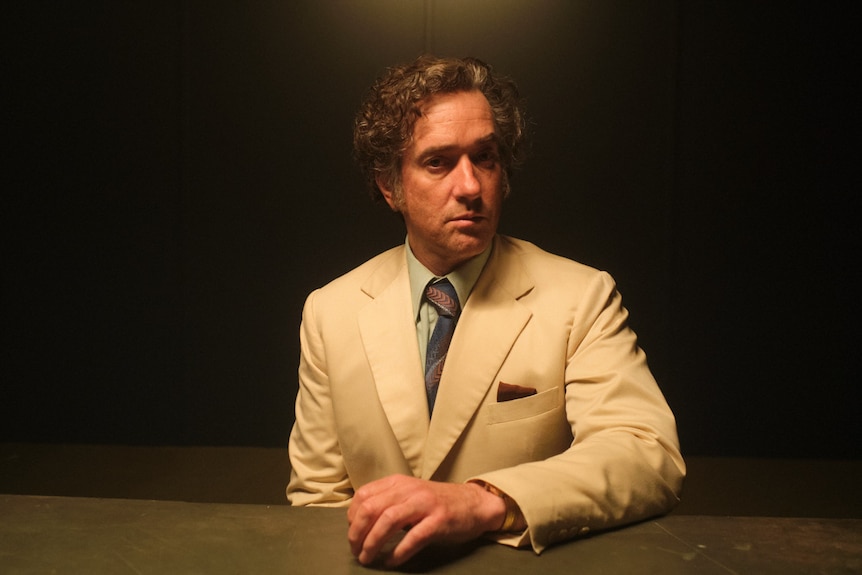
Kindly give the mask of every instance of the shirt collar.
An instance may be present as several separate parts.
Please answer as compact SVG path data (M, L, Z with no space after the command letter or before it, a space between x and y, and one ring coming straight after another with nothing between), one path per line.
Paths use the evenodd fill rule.
M462 309L480 274L491 253L493 241L481 254L472 258L445 276L451 282L455 289ZM406 253L412 300L415 319L418 315L426 286L433 279L442 279L431 272L416 259L409 244L409 240L406 240Z

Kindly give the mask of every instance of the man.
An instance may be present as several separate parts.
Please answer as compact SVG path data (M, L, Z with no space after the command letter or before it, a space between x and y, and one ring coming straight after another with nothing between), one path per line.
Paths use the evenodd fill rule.
M521 155L524 121L516 87L478 60L422 58L407 66L391 69L375 86L356 118L354 140L356 154L374 193L402 216L407 232L406 244L383 253L310 295L303 312L296 420L289 443L292 472L286 495L293 505L348 506L348 538L353 554L365 565L381 557L390 566L400 565L428 544L465 541L485 535L511 545L531 545L537 553L557 541L664 513L677 503L684 473L673 416L651 374L609 275L545 252L531 244L496 234L511 171Z

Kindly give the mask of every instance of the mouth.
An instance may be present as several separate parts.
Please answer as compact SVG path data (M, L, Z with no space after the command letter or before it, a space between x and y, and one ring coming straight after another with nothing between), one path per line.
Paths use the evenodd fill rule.
M486 219L485 216L479 214L473 213L458 215L450 220L456 222L468 222L477 223Z

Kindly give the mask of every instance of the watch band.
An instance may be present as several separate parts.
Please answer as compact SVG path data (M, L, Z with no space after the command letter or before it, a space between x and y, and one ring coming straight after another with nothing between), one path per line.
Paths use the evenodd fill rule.
M504 520L501 526L498 530L500 532L508 532L512 531L520 513L518 506L512 498L494 486L487 483L482 483L483 488L487 491L503 499L506 508L506 512Z

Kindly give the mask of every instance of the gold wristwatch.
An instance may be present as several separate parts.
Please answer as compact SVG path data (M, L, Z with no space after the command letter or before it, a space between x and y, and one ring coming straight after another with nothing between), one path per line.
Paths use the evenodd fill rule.
M487 483L483 482L479 484L487 491L503 499L506 507L506 512L504 520L501 526L498 530L500 532L512 532L517 523L523 523L523 518L519 507L515 501L509 496L494 486Z

